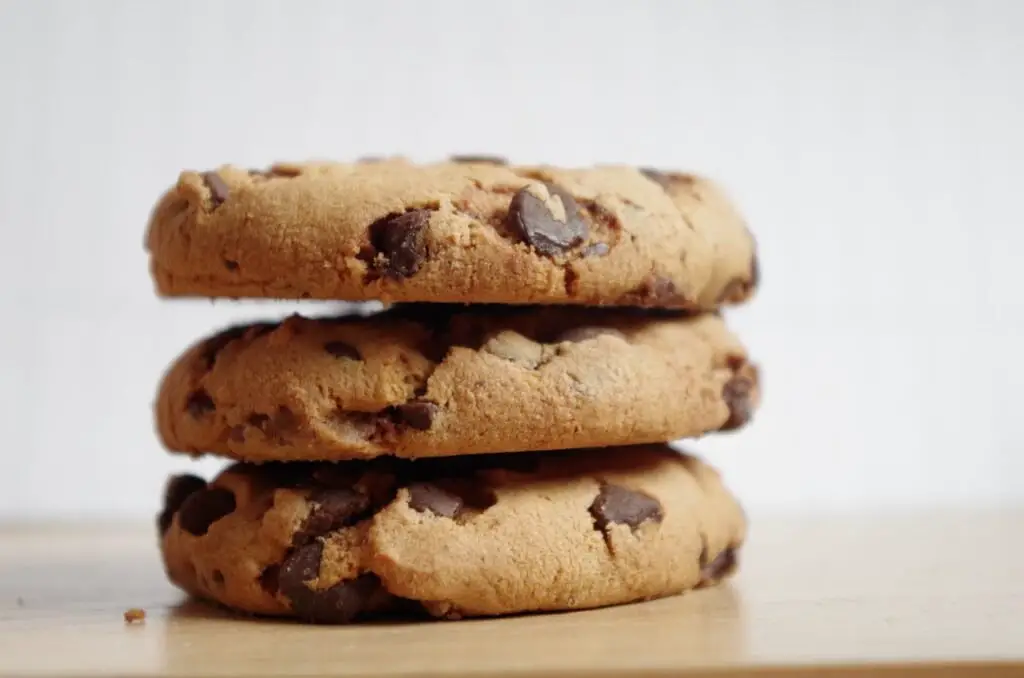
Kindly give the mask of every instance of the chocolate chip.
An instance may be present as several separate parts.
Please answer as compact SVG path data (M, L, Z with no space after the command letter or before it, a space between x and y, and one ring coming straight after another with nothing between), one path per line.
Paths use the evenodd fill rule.
M730 302L737 303L742 301L749 297L752 291L756 289L760 281L759 262L756 254L752 257L748 279L738 278L729 281L718 297L717 303L721 303Z
M309 586L319 575L323 549L321 541L313 541L293 551L281 565L277 578L280 592L290 600L292 609L297 616L310 622L325 623L346 623L372 607L374 602L386 595L378 576L369 573L324 589L314 589Z
M745 355L741 353L730 353L725 356L724 362L727 368L734 373L738 373L748 368L748 363Z
M412 401L396 407L396 414L399 422L405 424L413 429L425 431L430 429L434 419L440 408L434 403L427 401Z
M598 242L587 246L581 252L582 257L601 257L605 256L610 252L610 248L608 244L602 242Z
M736 569L738 562L737 554L735 548L730 546L725 549L716 556L710 563L702 564L700 575L700 586L712 584L724 578Z
M202 478L189 474L182 474L170 478L165 488L163 508L158 517L158 528L161 535L165 533L170 526L174 515L191 495L204 489L207 484Z
M229 344L238 339L242 338L251 327L257 328L264 327L274 327L275 325L267 323L256 325L239 325L230 327L216 334L205 341L202 346L201 352L201 356L207 370L211 369L215 363L218 354Z
M229 195L229 187L217 173L212 172L206 172L201 175L205 184L211 193L212 209L216 209L226 200Z
M385 275L397 279L409 277L415 274L427 257L427 253L424 232L430 220L431 211L426 209L416 209L400 214L391 214L371 224L368 229L370 242L374 252L374 266ZM383 261L378 260L383 255Z
M216 487L210 487L191 494L182 504L178 514L179 524L183 530L195 536L205 535L212 524L235 510L236 504L234 494L228 489Z
M225 259L224 262L225 268L230 271L234 271L238 270L239 266L237 261Z
M691 187L696 181L696 177L690 174L686 174L678 172L667 172L651 168L639 168L639 171L648 178L662 186L663 188L668 189L677 184L684 184Z
M508 164L508 159L499 156L485 155L454 155L450 157L452 162L464 164L489 164L503 166Z
M564 268L564 288L567 296L571 298L575 296L577 291L577 283L579 275L571 265L566 265Z
M261 413L252 413L248 419L249 424L259 429L266 437L275 437L280 444L285 444L284 438L297 432L299 427L299 420L292 410L286 406L280 406L272 417Z
M601 327L585 326L570 329L560 334L554 343L565 342L570 342L577 343L597 338L603 335L613 336L626 340L626 336L620 331L616 329L608 327Z
M215 411L215 405L210 395L204 389L200 389L191 393L186 400L185 409L193 418L199 418L208 413Z
M304 544L328 533L356 523L370 506L369 497L353 488L324 488L314 492L308 499L316 505L293 538L295 544Z
M280 565L276 564L272 564L264 569L259 576L258 580L261 587L268 595L276 596L279 590L279 581Z
M302 174L303 166L291 163L276 163L271 166L267 173L274 177L293 178Z
M664 276L652 274L645 279L641 285L626 295L623 301L631 304L635 303L644 306L686 306L690 305L684 296L679 293L675 284L672 280Z
M747 281L736 277L728 282L719 294L716 300L717 305L729 302L737 302L745 298L749 287Z
M293 549L281 564L278 574L278 584L280 592L289 597L302 597L311 592L305 583L318 577L322 558L323 544L318 540L314 540Z
M631 529L635 529L648 519L660 522L663 518L663 511L660 503L648 494L616 485L604 484L588 510L593 517L595 529L604 530L612 523L627 524Z
M223 572L217 568L212 571L211 579L215 586L223 586L225 582L225 578Z
M721 426L720 430L725 431L735 430L747 424L753 415L753 409L752 395L754 384L747 376L735 375L723 386L722 397L729 409L729 416L725 423Z
M262 429L266 426L270 419L268 415L260 413L253 413L248 417L247 421L249 425Z
M315 591L307 588L310 593L291 597L293 609L297 616L316 623L340 624L349 622L366 612L373 612L380 606L377 601L391 598L378 577L371 573L365 573L351 580L344 581L325 589Z
M646 283L647 297L654 303L674 303L680 299L675 283L670 279L662 276L655 276Z
M441 517L455 518L461 511L464 503L460 497L443 489L432 483L426 482L419 482L408 486L410 496L409 505L413 510L420 512L430 512Z
M241 425L235 425L230 428L228 434L228 439L233 442L244 443L245 441L245 427Z
M581 205L584 210L591 218L591 222L602 225L609 230L621 230L621 223L614 211L599 202L592 200L582 200Z
M358 361L362 359L361 355L355 347L345 342L339 341L330 341L324 344L324 350L331 355L337 358L346 358Z
M578 204L567 191L553 184L546 183L541 186L535 184L522 188L512 197L506 222L512 231L543 255L554 256L579 244L588 237L589 230L586 222L580 217ZM537 196L546 194L546 198Z
M668 188L671 184L671 179L670 175L662 171L653 168L643 167L638 169L645 177L657 183L664 188Z

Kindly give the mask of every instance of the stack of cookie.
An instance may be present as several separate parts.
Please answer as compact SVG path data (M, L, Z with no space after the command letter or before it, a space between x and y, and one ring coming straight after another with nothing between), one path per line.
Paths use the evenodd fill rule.
M758 373L716 309L747 300L758 282L754 243L742 220L714 184L699 177L619 167L567 170L544 167L512 167L490 158L461 158L428 166L396 160L350 164L277 165L263 172L226 167L207 173L184 172L153 211L148 236L152 275L162 296L385 301L383 312L312 318L298 316L229 328L192 346L168 369L155 407L159 433L169 450L194 455L213 454L238 461L209 483L191 474L170 479L158 525L169 579L192 594L247 612L343 623L395 611L447 618L594 607L665 596L716 582L732 572L745 532L744 514L712 468L663 442L742 427L758 404Z

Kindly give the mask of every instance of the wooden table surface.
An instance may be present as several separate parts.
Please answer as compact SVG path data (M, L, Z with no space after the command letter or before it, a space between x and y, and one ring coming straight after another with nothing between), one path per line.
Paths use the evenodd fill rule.
M582 612L470 621L322 627L240 618L186 599L164 581L150 527L48 526L0 526L0 675L307 675L568 675L591 676L630 675L944 675L951 676L1024 675L1024 511L841 518L755 519L740 574L730 585L660 601ZM145 608L148 616L143 624L126 625L121 614L129 607Z

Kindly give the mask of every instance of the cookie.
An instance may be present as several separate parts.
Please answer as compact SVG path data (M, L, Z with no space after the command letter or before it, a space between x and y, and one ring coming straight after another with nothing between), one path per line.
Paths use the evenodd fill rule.
M583 609L667 596L717 582L733 572L745 534L745 516L715 470L664 445L591 450L584 454L557 452L492 455L412 461L388 458L368 462L235 464L209 484L192 475L172 478L159 524L163 557L169 578L188 593L249 613L298 617L311 622L344 623L391 612L453 619L531 611Z
M158 431L166 448L194 455L209 453L246 461L337 460L393 455L423 457L659 442L741 427L750 419L759 399L758 371L718 315L570 307L468 306L410 303L376 315L311 319L293 315L284 321L234 327L195 344L174 363L163 379L156 405Z
M716 184L697 176L613 166L579 169L509 166L489 158L460 158L437 164L417 165L401 160L339 164L276 165L262 172L226 166L203 173L186 171L152 210L146 242L157 291L165 296L250 297L474 303L615 305L710 309L749 298L757 282L755 244L743 221Z

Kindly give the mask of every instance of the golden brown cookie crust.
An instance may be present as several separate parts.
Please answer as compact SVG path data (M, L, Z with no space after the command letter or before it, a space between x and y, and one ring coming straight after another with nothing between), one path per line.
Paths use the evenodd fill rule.
M172 479L159 523L163 557L170 580L188 592L250 613L301 617L307 621L343 623L394 610L450 618L546 610L581 609L666 596L719 581L733 572L747 528L743 512L712 467L663 445L591 450L582 455L553 452L420 461L381 459L369 462L233 465L208 485L192 475Z
M719 187L702 177L617 166L576 169L517 167L482 161L415 165L400 159L373 163L280 165L261 172L226 166L206 173L185 171L152 211L147 238L152 274L159 294L170 296L247 297L523 304L541 303L646 306L711 309L722 303L739 303L751 295L757 282L755 244L743 221Z
M423 457L661 442L744 426L759 402L758 374L743 348L717 315L569 307L517 307L402 304L378 315L314 319L292 316L281 323L240 325L195 344L173 364L163 380L156 403L158 432L169 450L192 454L211 453L244 461L339 460L381 456Z

